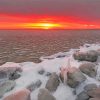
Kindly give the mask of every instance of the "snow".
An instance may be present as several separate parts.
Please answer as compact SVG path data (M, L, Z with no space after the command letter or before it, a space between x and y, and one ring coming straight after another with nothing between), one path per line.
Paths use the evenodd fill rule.
M23 70L23 71L20 78L16 80L16 87L11 91L6 93L5 96L10 94L22 88L23 88L27 87L30 83L35 82L38 80L41 80L42 82L42 83L41 87L32 92L31 95L32 100L37 100L37 96L40 88L44 88L46 83L48 79L48 77L44 74L42 75L38 74L38 72L40 69L44 69L46 73L47 72L51 72L49 73L55 72L59 74L61 66L62 67L66 67L68 66L68 62L70 58L70 66L78 68L79 66L82 62L79 62L73 58L72 54L77 50L82 51L80 52L85 52L89 50L96 50L100 49L100 45L98 44L84 44L86 45L82 46L78 49L72 49L68 52L62 52L46 57L41 57L42 62L37 64L38 63L29 62L15 63L9 62L1 66L9 66L10 64L11 68L13 66L21 66ZM59 87L57 89L53 94L57 100L69 100L70 97L70 100L75 100L75 96L76 97L73 93L73 89L66 85L62 83L60 83ZM100 85L100 82L97 80L100 76L100 68L98 66L100 65L100 64L96 66L99 68L98 69L98 71L97 69L98 74L96 78L96 79L91 78L87 76L86 75L87 79L87 80L78 87L77 88L77 94L81 92L84 86L89 83L97 83L95 84Z

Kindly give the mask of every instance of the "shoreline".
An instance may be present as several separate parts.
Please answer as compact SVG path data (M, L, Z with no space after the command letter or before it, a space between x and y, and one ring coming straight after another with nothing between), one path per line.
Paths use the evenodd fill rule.
M85 44L84 46L80 46L80 49L72 49L68 52L59 53L49 56L45 57L41 57L42 62L38 63L28 62L16 63L12 62L8 62L0 66L0 73L1 73L1 68L3 69L5 68L6 74L8 73L12 73L13 70L13 76L10 76L10 81L9 78L8 80L6 75L4 75L5 73L2 73L3 77L0 77L0 78L5 80L2 82L4 82L2 87L0 86L2 89L0 92L0 98L2 93L1 91L4 91L0 100L14 100L8 98L12 98L12 94L16 94L14 96L18 95L22 98L20 94L20 92L30 91L28 97L29 95L31 96L31 100L43 100L42 97L46 99L44 100L47 100L47 97L44 96L47 95L52 99L49 100L66 100L67 97L67 100L70 96L70 100L76 100L76 98L78 98L77 100L79 100L80 95L82 96L81 92L83 92L85 87L88 86L89 89L89 87L94 88L94 85L97 87L100 85L100 81L99 83L100 77L100 58L97 62L95 58L99 55L94 52L95 51L100 53L100 44ZM71 79L69 78L71 77L67 76L67 84L63 83L63 81L59 80L62 76L62 80L64 77L63 75L68 75L63 73L67 73L66 71L70 72L70 74L74 75L75 80ZM91 66L91 68L95 68L94 72L88 73L84 72L84 69L80 69L80 66L83 64L84 67L89 68L88 66ZM81 53L84 57L82 59L78 58L79 56L76 58L77 54L75 56L74 53L76 52L81 52L80 55ZM88 60L86 55L84 56L85 52L87 52L89 51L90 52L89 58L88 57ZM41 95L39 94L40 92L41 90L43 94ZM10 83L6 86L6 82ZM76 85L76 81L75 81L76 79L78 83ZM6 92L5 90L5 85L7 90ZM73 83L73 84L69 82L72 81ZM94 84L92 87L91 86L91 84ZM16 69L17 71L19 73L16 73ZM85 61L87 58L88 61ZM92 57L94 58L91 59L91 56ZM95 72L96 69L98 70ZM60 74L61 76L61 77L59 76ZM57 81L57 83L54 82ZM74 54L74 59L73 57ZM70 63L69 61L70 58ZM27 99L22 99L25 100ZM52 92L52 96L51 94ZM65 94L66 92L66 96Z

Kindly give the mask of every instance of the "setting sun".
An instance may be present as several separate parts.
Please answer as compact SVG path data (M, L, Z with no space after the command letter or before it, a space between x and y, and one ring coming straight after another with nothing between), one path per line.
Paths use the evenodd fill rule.
M42 23L38 25L40 26L44 29L49 29L54 28L59 25L55 24L47 23Z
M53 29L60 28L62 25L54 23L48 23L50 22L46 23L32 23L24 24L25 28L38 29Z

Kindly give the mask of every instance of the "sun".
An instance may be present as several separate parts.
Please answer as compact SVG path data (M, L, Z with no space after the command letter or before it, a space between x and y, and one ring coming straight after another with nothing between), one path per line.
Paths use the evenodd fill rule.
M56 29L61 27L61 25L56 23L27 23L29 24L25 24L23 25L27 28L36 29Z
M56 25L48 23L47 23L43 23L39 26L43 26L41 27L45 29L50 29Z
M51 23L40 23L38 24L41 29L52 29L56 28L60 26L59 24Z

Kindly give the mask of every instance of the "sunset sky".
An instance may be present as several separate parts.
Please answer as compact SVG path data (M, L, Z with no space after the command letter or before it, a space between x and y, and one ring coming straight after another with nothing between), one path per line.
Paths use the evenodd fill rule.
M93 29L100 28L100 0L0 0L0 29Z

